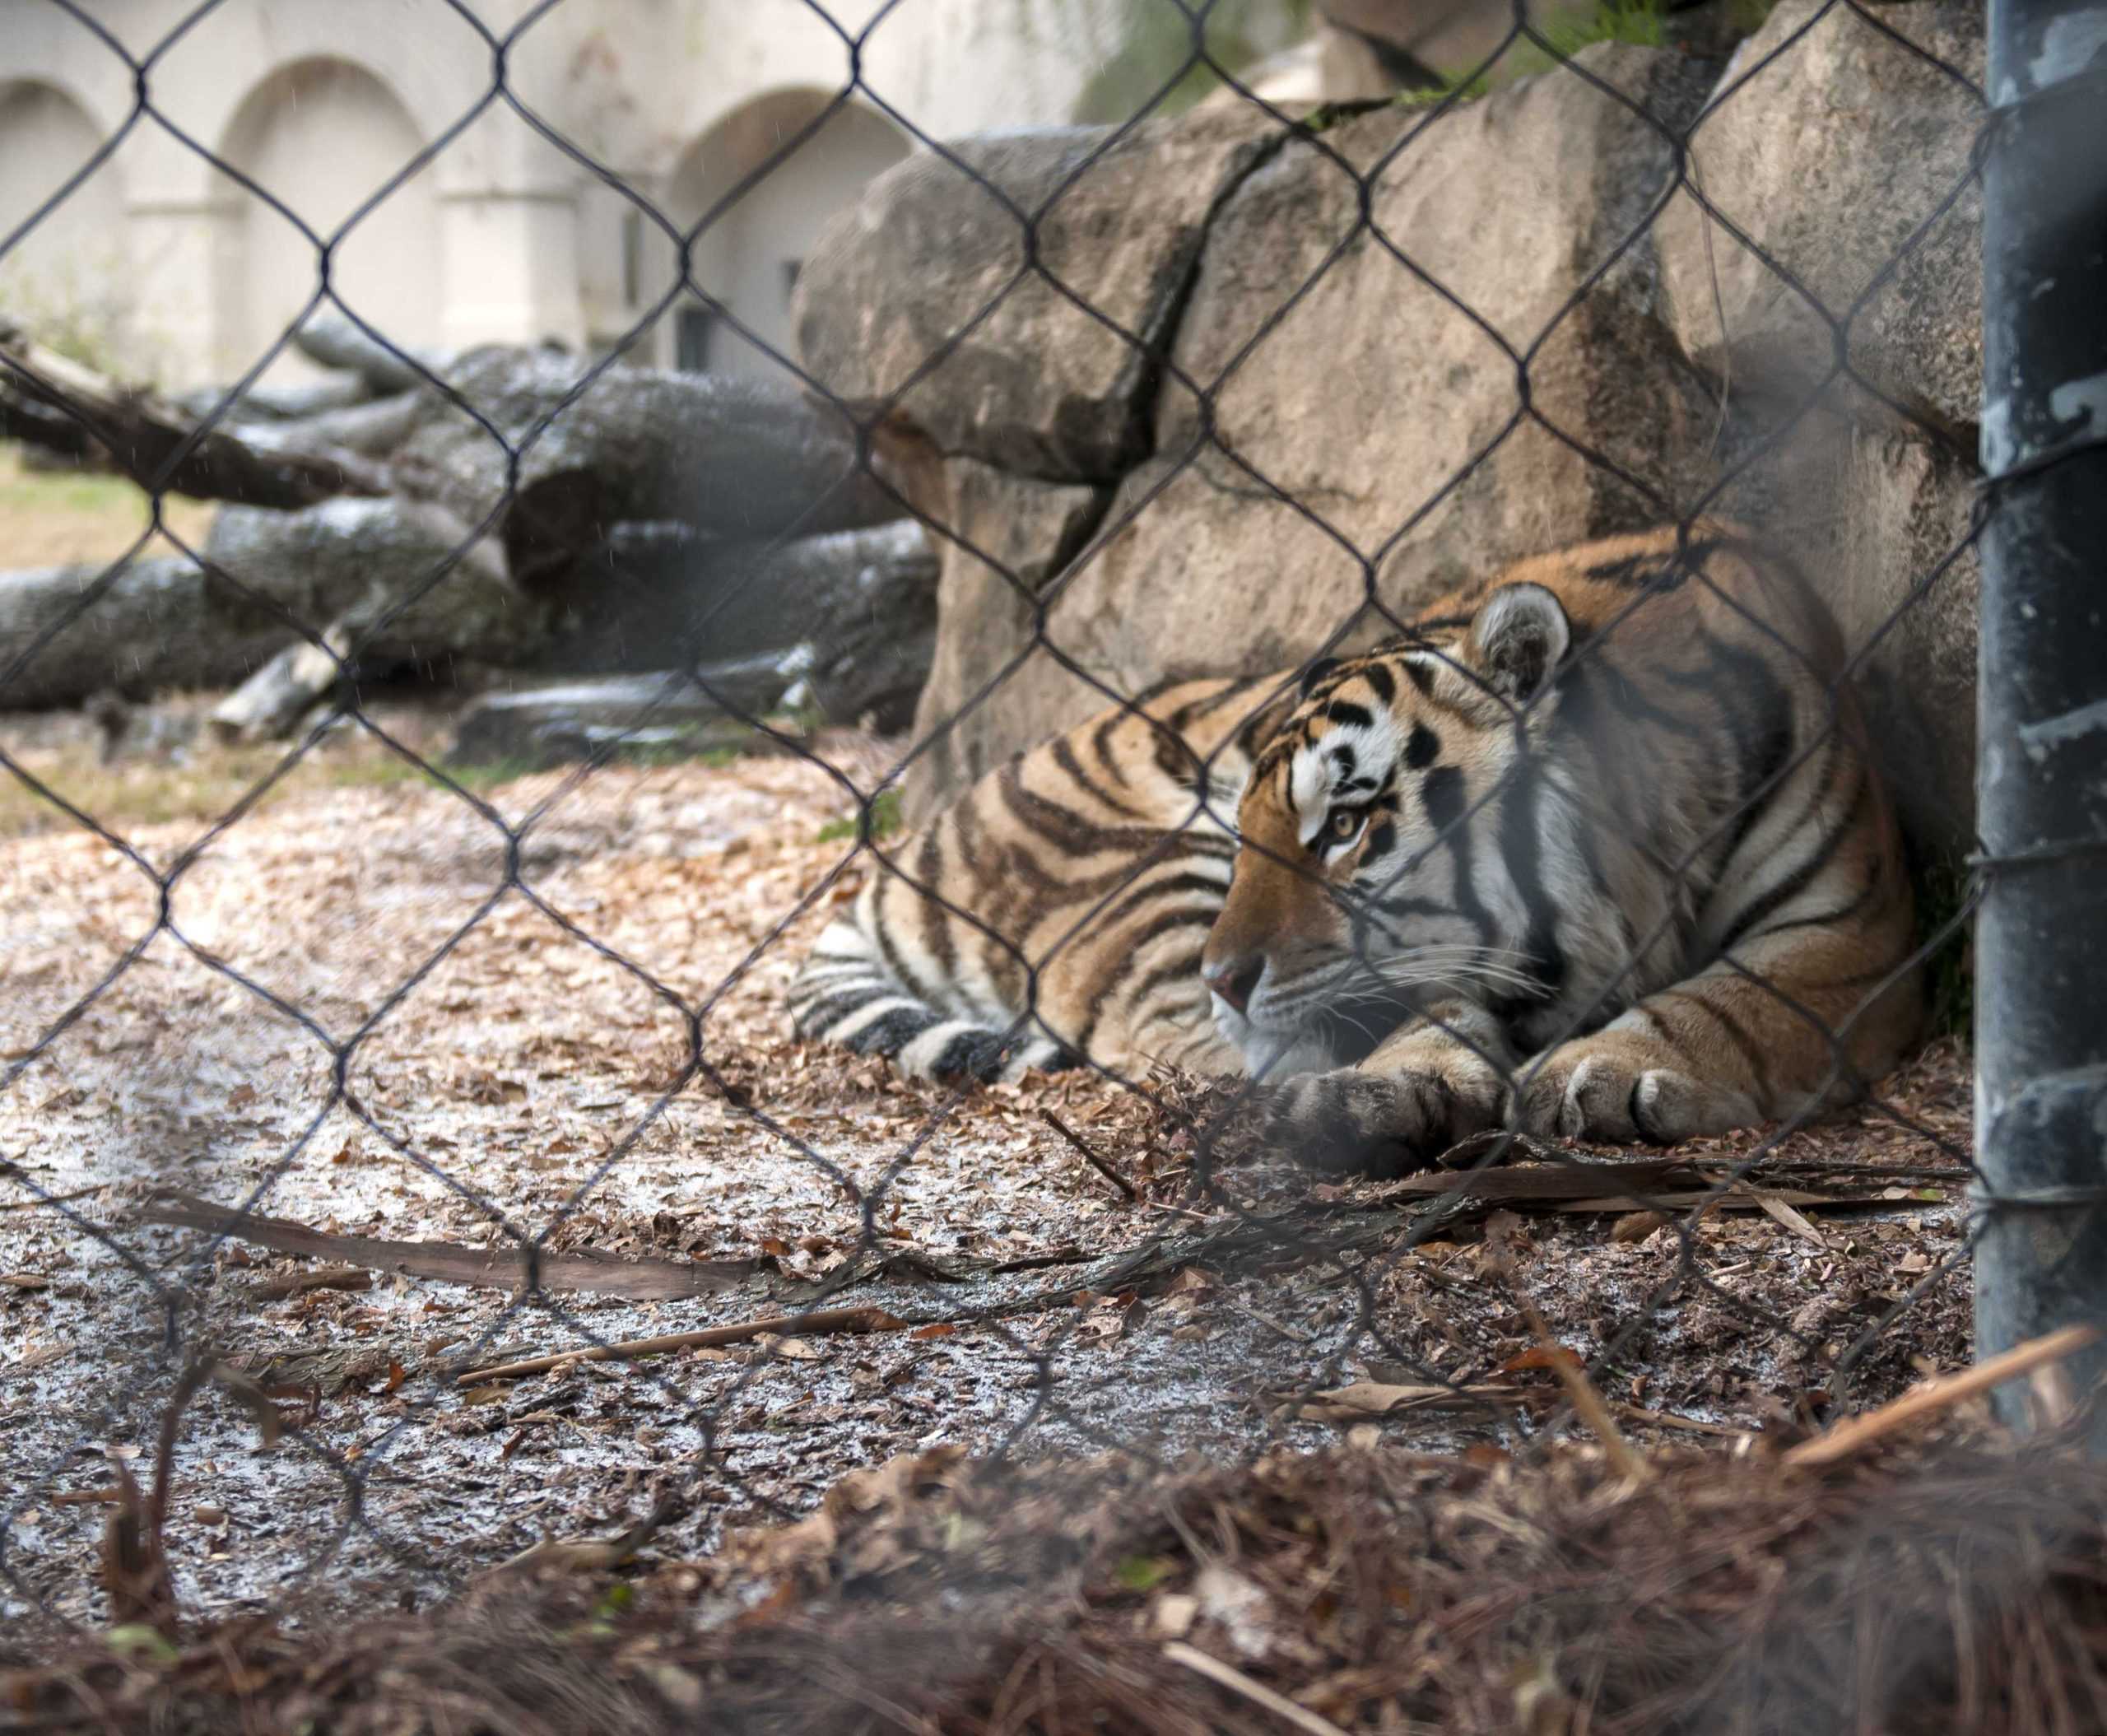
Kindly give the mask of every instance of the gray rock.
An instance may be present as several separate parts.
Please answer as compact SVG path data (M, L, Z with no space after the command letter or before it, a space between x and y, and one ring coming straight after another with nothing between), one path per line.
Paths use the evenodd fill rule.
M804 365L862 413L878 409L924 432L939 450L1053 481L1111 481L1147 453L1153 351L1174 323L1214 207L1282 137L1277 123L1249 105L1170 123L1147 122L1109 149L1109 130L1077 128L1007 133L964 140L955 147L979 182L933 153L919 153L871 183L856 205L828 227L799 276L794 319ZM1038 215L1035 270L1022 216Z
M1691 141L1697 181L1710 202L1833 315L1851 314L1849 353L1854 369L1905 410L1951 432L1973 429L1980 398L1980 198L1966 175L1984 111L1963 80L1984 77L1982 8L1955 0L1868 5L1867 13L1962 76L1946 72L1846 7L1835 8L1807 29L1821 0L1784 0L1736 54ZM1835 363L1834 334L1802 293L1681 192L1663 212L1658 229L1669 319L1686 352L1710 375L1770 401L1773 417L1820 384ZM1928 222L1931 226L1889 274L1897 254Z
M755 716L774 709L794 676L778 657L703 668L696 672L709 690L665 672L542 684L481 696L463 710L447 757L452 764L538 769L586 760L602 752L632 756L694 756L756 745L753 727L727 711L720 699Z
M241 681L268 660L285 639L282 629L221 620L207 604L208 580L188 557L137 560L128 564L84 612L61 630L21 669L14 663L79 606L83 593L103 579L108 568L100 563L0 573L0 710L71 705L105 691L137 700L170 690L216 687Z
M926 745L910 769L904 787L904 812L915 824L997 762L990 750L1006 738L991 726L988 709L1006 715L1016 701L1006 688L983 699L983 690L1031 635L1035 594L1080 550L1103 519L1111 494L1107 489L1014 477L969 458L953 458L942 468L940 498L930 503L931 515L953 533L937 539L942 570L937 595L937 631L929 672L914 719L914 739Z

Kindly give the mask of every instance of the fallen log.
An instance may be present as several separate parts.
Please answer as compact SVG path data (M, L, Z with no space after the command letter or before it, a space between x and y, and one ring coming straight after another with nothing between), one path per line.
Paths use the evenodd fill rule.
M420 644L434 654L449 651L498 663L518 661L544 644L549 631L549 610L513 585L500 548L438 505L395 499L345 499L290 513L244 508L226 508L216 515L202 550L208 564L258 598L249 602L230 585L215 593L220 620L244 628L293 617L318 630L359 611L370 625L381 622L389 606L416 595L404 613L379 628L387 655L413 654Z
M319 315L306 321L293 336L294 346L305 356L323 366L349 373L374 394L384 395L412 391L427 385L426 376L407 357L436 377L444 378L452 359L445 353L398 346L394 350L369 336L349 319L340 315Z
M200 434L201 419L146 389L123 385L31 340L12 327L0 326L0 431L109 468L150 488L156 486L196 497L278 507L298 507L345 494L376 496L388 491L384 475L367 460L347 451L307 451L253 444L226 426Z
M365 381L354 375L339 375L322 379L286 384L257 383L244 391L226 385L194 389L178 394L173 401L179 409L200 420L215 416L226 405L225 419L238 425L267 425L309 418L362 403L371 395Z
M169 689L225 686L243 681L272 657L287 636L282 626L224 621L212 606L207 576L188 557L135 559L112 576L107 562L0 573L0 709L34 709L73 704L109 691L136 700ZM101 589L85 612L64 626L87 591Z
M141 1222L198 1230L280 1251L448 1283L509 1290L528 1277L528 1248L514 1242L477 1249L441 1242L400 1240L324 1232L295 1222L239 1210L172 1189L162 1189L132 1213ZM635 1259L593 1251L558 1253L538 1250L533 1273L544 1288L616 1296L635 1301L676 1300L717 1294L760 1269L757 1260L712 1261Z
M588 673L664 668L672 652L716 662L810 646L797 705L812 704L830 722L849 726L870 714L881 730L903 727L909 720L934 655L938 563L919 523L899 522L802 538L779 547L714 541L678 525L617 526L589 565L590 579L576 582L565 622L538 661L545 667Z
M668 671L559 682L486 694L463 710L447 759L453 764L539 769L585 761L609 750L635 756L690 756L756 745L756 731L726 710L727 704L752 717L774 710L794 677L778 655L705 668L697 672L709 685L709 693Z
M216 521L205 550L212 565L259 596L253 600L221 585L212 593L225 618L252 627L291 617L320 631L321 645L281 625L280 649L211 714L212 726L225 738L249 741L282 738L347 678L458 658L503 664L519 662L547 636L549 609L513 586L500 547L488 538L472 540L467 528L440 507L398 500L332 501L295 514L228 508Z
M618 366L607 370L570 402L580 371L574 360L539 351L492 347L465 353L451 370L450 383L505 439L502 446L485 427L435 393L427 397L426 417L394 458L393 473L403 490L442 503L472 524L502 511L504 541L516 576L528 589L563 588L581 559L602 546L609 526L623 520L679 520L727 537L754 538L866 526L900 517L901 508L858 463L853 439L844 419L791 390L752 380ZM510 493L510 446L519 455L516 491Z
M410 435L423 411L422 401L416 393L404 393L273 423L262 423L244 430L244 436L251 445L265 449L343 450L371 458L383 458L392 454Z

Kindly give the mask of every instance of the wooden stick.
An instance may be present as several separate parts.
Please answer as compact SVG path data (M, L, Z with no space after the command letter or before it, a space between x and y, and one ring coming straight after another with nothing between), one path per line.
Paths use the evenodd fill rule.
M360 1291L370 1288L374 1278L370 1268L362 1266L336 1265L272 1278L255 1285L249 1293L258 1300L279 1300L321 1289Z
M1617 1473L1635 1486L1651 1481L1652 1469L1644 1457L1635 1450L1617 1427L1608 1406L1588 1378L1579 1357L1556 1340L1533 1300L1520 1295L1517 1286L1516 1295L1538 1340L1539 1352L1562 1383L1576 1413L1600 1441Z
M1183 1641L1170 1641L1163 1647L1165 1656L1279 1717L1309 1736L1347 1736L1341 1727L1290 1700L1231 1666Z
M877 1307L867 1306L747 1321L729 1325L595 1346L464 1371L455 1377L457 1386L522 1378L575 1361L624 1360L690 1348L720 1347L748 1341L764 1334L807 1335L836 1333L865 1333L904 1329L918 1323L903 1320Z
M509 1242L488 1249L329 1234L299 1224L237 1210L172 1189L162 1189L134 1213L142 1221L207 1231L282 1252L323 1258L442 1282L509 1289L523 1283L528 1273L526 1249ZM745 1260L708 1262L628 1259L587 1253L541 1253L537 1275L543 1288L610 1294L641 1301L681 1300L722 1292L756 1269L757 1262Z
M1621 1401L1609 1401L1614 1412L1629 1420L1649 1425L1704 1434L1728 1439L1737 1439L1751 1432L1748 1429L1719 1424L1669 1413L1664 1413Z
M1943 1413L2012 1379L2067 1357L2093 1343L2100 1334L2098 1328L2081 1323L2030 1340L1972 1368L1924 1381L1884 1406L1838 1422L1815 1437L1789 1449L1782 1455L1784 1463L1813 1468L1833 1464L1919 1420Z
M199 499L295 508L347 494L376 496L388 493L386 472L365 458L342 451L301 452L252 444L223 423L200 434L200 420L139 386L114 380L28 338L26 334L0 321L0 431L109 466L145 486L179 450L185 451L165 486Z
M1042 1119L1079 1153L1091 1167L1116 1187L1130 1203L1138 1202L1140 1195L1134 1185L1104 1159L1100 1157L1071 1129L1050 1110L1043 1110L1040 1112Z
M1764 1213L1789 1231L1826 1252L1831 1251L1830 1245L1819 1231L1780 1193L1774 1191L1760 1191L1753 1195Z

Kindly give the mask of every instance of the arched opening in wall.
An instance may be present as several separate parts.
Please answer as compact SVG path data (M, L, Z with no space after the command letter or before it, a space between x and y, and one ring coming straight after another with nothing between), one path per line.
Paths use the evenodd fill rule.
M693 252L695 280L756 337L785 356L796 356L789 311L798 274L821 230L872 178L909 154L910 141L888 121L870 109L850 103L836 109L711 223L695 242ZM793 89L756 97L716 124L684 152L668 184L667 212L685 230L792 142L833 100L830 91ZM778 364L691 296L672 310L669 361L684 370L780 375Z
M43 340L92 361L106 361L120 343L131 280L125 260L123 197L114 161L105 161L54 208L49 210L0 258L0 310ZM104 136L86 110L67 93L41 81L0 81L0 241L3 241L64 187L102 146Z
M426 142L407 109L376 77L347 62L324 58L300 61L270 74L240 105L220 147L220 155L327 239L418 153ZM216 367L230 378L249 368L295 320L315 294L319 271L315 245L278 211L226 177L219 177L224 215L214 277ZM427 166L361 218L332 257L331 282L337 296L365 321L406 349L433 344L440 336L442 319L438 198L434 170ZM275 379L313 377L313 366L290 349L269 370Z

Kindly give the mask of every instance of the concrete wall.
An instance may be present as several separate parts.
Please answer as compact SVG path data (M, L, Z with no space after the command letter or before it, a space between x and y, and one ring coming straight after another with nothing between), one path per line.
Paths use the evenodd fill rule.
M740 370L773 366L735 328L787 350L788 266L862 183L928 137L1070 119L1080 94L1117 45L1119 0L920 0L887 13L852 48L875 9L870 0L833 0L840 30L799 0L563 0L507 44L508 86L520 108L492 96L493 44L440 0L261 0L212 11L184 29L192 0L101 0L92 16L136 57L152 54L151 114L135 114L131 71L95 34L44 0L0 0L0 240L100 148L118 147L58 213L0 255L0 306L49 326L60 304L120 362L174 386L231 379L255 365L317 291L316 246L287 216L333 241L332 287L357 314L409 345L555 340L583 349L629 342L644 360L676 361L684 314L692 348L700 305L677 286L675 239L808 127L816 130L696 238L695 280L730 312L706 337L710 362ZM530 0L481 0L476 10L495 39L527 17ZM370 197L413 166L374 210L337 232ZM269 193L281 212L225 170L231 169ZM300 372L298 356L279 357L274 378ZM854 54L863 86L845 99Z

